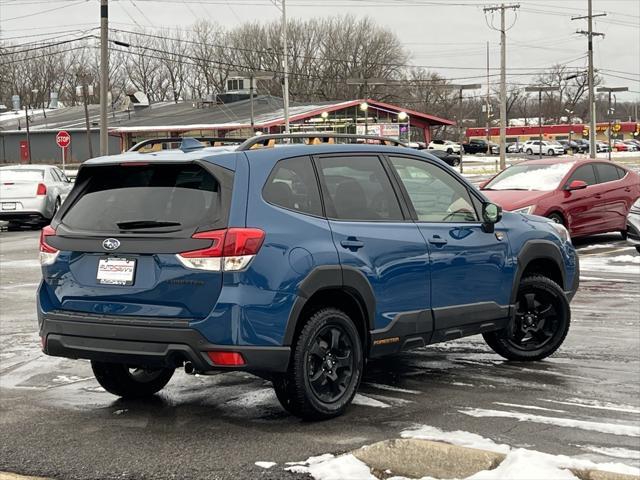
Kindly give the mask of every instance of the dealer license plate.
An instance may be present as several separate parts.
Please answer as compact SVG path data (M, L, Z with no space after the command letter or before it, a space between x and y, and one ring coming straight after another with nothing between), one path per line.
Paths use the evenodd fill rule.
M131 259L111 257L100 258L97 273L97 279L100 284L111 285L120 285L125 286L133 284L136 263L136 259Z
M4 202L2 204L2 210L16 210L16 203Z

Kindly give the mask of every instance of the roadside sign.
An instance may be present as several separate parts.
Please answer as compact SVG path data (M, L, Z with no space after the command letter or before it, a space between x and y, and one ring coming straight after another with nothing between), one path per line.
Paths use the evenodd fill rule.
M62 156L62 167L63 173L65 170L66 150L69 146L71 142L71 137L68 132L63 130L58 132L56 136L56 141L57 145L61 148Z

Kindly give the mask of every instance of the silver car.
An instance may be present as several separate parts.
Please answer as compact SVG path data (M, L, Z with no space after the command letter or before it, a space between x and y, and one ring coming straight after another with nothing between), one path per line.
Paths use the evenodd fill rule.
M55 214L70 191L73 184L58 167L46 165L20 165L0 167L0 221L7 221L11 224L48 222Z
M627 240L630 244L635 245L637 251L640 253L640 199L637 199L631 208L628 214L627 219Z

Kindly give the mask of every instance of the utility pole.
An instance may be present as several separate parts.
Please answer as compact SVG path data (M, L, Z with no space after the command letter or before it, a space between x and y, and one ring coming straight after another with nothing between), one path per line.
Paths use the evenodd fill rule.
M108 154L108 134L107 115L108 93L109 82L108 71L108 0L101 0L100 13L100 155L104 156ZM92 156L90 145L90 155Z
M542 158L542 151L543 153L542 144L542 133L543 129L542 120L542 92L558 91L560 89L558 87L537 85L535 86L529 86L525 88L525 91L530 92L538 92L539 121L538 119L539 137L539 150L538 154L540 159Z
M467 84L461 85L451 84L446 86L446 87L450 89L454 89L458 90L458 109L457 122L459 131L460 147L460 173L463 173L463 156L464 150L463 146L465 135L463 123L463 90L472 90L481 88L481 84Z
M488 144L490 141L490 132L491 124L490 120L491 116L490 109L491 109L490 100L490 62L489 47L489 43L487 40L486 45L486 79L487 83L486 88L486 100L485 104L486 114L486 139Z
M588 91L589 113L589 146L590 158L596 159L596 119L595 96L594 90L595 84L593 58L593 36L600 36L604 37L604 33L593 32L593 18L597 17L606 16L606 13L593 15L592 8L592 0L588 0L588 15L584 16L572 17L571 20L588 19L588 31L579 30L575 32L587 36L588 40Z
M88 99L86 77L86 73L80 73L76 76L81 82L81 88L84 107L87 142L89 158L93 158L93 152L91 134L91 128L88 109Z
M612 120L612 116L614 111L611 106L612 94L614 92L621 92L628 91L628 87L600 87L596 90L599 92L604 92L608 93L608 107L607 111L608 123L608 160L611 161L611 155L612 147L611 140Z
M29 112L29 108L26 104L25 107L25 118L26 122L27 142L27 147L28 151L29 163L32 163L31 152L30 133Z
M517 15L508 29L506 26L505 13L508 9L516 11L521 6L518 4L511 4L507 5L503 3L499 6L487 7L483 9L485 15L500 10L500 17L501 49L501 63L500 86L500 169L506 169L506 126L507 122L506 105L506 31L513 27L517 18ZM491 29L497 30L492 24Z

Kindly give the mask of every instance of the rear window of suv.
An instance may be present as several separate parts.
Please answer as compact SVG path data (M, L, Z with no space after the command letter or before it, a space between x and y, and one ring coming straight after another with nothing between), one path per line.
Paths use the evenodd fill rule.
M83 177L80 195L61 221L69 229L102 232L127 232L142 231L146 233L164 233L215 225L221 228L225 227L227 213L223 205L220 182L209 172L197 164L151 165L90 167Z

